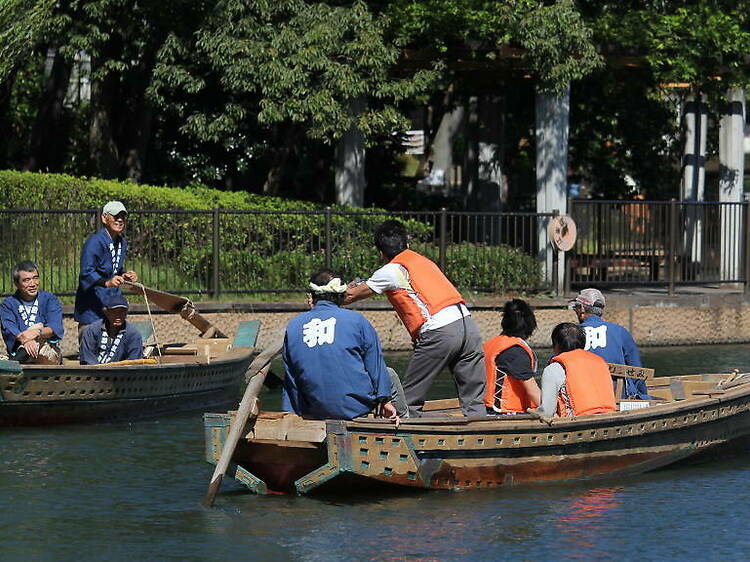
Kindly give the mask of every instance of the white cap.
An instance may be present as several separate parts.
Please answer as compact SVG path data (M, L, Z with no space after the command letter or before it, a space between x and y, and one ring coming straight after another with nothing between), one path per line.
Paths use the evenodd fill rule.
M582 304L593 307L604 308L605 306L605 299L600 290L593 288L587 288L580 291L578 295L573 300L569 301L569 308L571 308L577 304Z
M102 212L103 214L107 214L115 216L123 212L127 214L128 212L126 208L122 202L118 201L110 201L104 205Z

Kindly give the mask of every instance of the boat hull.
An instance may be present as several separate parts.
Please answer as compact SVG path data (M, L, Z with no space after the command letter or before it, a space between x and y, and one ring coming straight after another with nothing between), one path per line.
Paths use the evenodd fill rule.
M422 488L451 490L508 487L527 483L606 478L646 472L691 459L704 458L720 452L747 446L750 433L750 383L727 392L717 391L716 395L673 402L639 410L567 419L557 419L549 426L527 416L472 419L449 417L425 417L402 424L399 428L375 419L315 422L303 420L291 415L266 419L261 416L236 451L234 460L255 492L266 489L307 493L323 487L327 489L351 485L342 475L355 475L367 482ZM207 461L215 462L229 426L230 416L206 415ZM310 432L310 423L322 424L320 439L299 439L300 431ZM266 452L280 444L285 447L284 462ZM284 463L283 473L276 468Z
M37 425L128 420L150 418L187 411L226 406L236 400L245 372L252 358L252 349L231 351L224 357L209 361L187 360L183 363L148 365L130 365L107 368L103 366L40 366L24 367L20 373L0 373L0 426Z

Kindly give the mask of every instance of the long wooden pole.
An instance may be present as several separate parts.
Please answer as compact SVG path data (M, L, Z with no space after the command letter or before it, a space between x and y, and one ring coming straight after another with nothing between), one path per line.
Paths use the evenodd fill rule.
M218 462L214 471L203 504L208 507L212 506L222 482L223 478L241 435L251 414L254 416L258 414L257 398L272 361L282 350L284 338L280 337L260 353L247 369L246 377L250 378L227 437Z

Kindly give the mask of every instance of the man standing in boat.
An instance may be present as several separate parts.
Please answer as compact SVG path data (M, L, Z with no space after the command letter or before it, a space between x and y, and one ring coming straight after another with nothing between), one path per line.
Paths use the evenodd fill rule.
M639 350L632 336L626 328L615 323L604 321L602 317L605 305L605 299L600 290L593 288L582 289L575 299L570 301L569 306L575 313L581 327L585 330L586 338L585 349L603 358L604 362L642 367ZM622 398L649 399L645 380L626 378Z
M561 323L554 328L551 336L554 354L542 374L541 403L539 407L528 411L549 418L556 413L562 417L569 417L601 413L614 412L616 408L614 393L608 366L602 358L589 351L585 351L586 335L581 327L572 323Z
M126 322L128 310L128 302L122 294L110 294L104 304L103 311L104 319L95 322L87 327L82 334L80 349L80 364L98 364L111 363L126 360L143 359L143 340L141 335L135 327Z
M111 201L104 205L101 216L103 227L86 240L81 251L79 282L75 300L74 319L79 323L78 330L79 341L86 326L103 319L103 301L111 295L121 294L120 286L124 281L137 282L137 276L134 271L125 269L128 245L123 235L128 215L126 208L120 201Z
M22 261L12 269L12 278L16 288L16 292L4 300L0 306L0 322L2 326L2 333L10 358L21 363L50 364L61 364L62 355L58 345L64 335L62 305L54 294L39 289L40 281L37 265L30 261Z
M403 394L397 376L387 370L378 336L371 324L358 312L340 308L346 289L338 274L324 269L314 274L310 280L311 310L300 314L291 320L286 329L282 357L286 374L282 395L282 409L312 419L350 419L366 415L375 409L377 414L399 423L399 413L407 415Z
M400 222L389 220L381 224L375 232L375 245L386 264L375 272L365 282L351 285L347 291L345 305L376 295L385 293L411 336L413 343L413 355L406 372L404 389L411 416L420 416L427 393L434 379L443 368L448 367L454 376L463 413L468 416L486 416L486 410L483 400L485 389L484 356L481 336L460 294L435 263L408 248L406 229Z
M540 398L540 390L535 379L537 359L526 340L530 337L537 327L535 315L529 304L520 299L514 299L505 303L501 323L502 333L484 344L486 380L487 385L484 402L489 414L499 413L504 414L526 413L527 408L539 406Z

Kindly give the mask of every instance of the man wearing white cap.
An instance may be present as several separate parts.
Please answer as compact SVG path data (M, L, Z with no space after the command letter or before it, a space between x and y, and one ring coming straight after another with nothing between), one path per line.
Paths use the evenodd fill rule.
M103 302L110 296L121 293L119 286L125 281L136 282L138 277L134 271L126 271L124 266L127 254L127 242L122 234L129 214L121 201L111 201L103 206L101 217L103 227L86 240L81 251L79 281L75 302L74 318L79 324L79 340L85 327L103 318Z
M632 336L626 328L617 324L605 321L601 318L605 305L605 299L600 290L593 288L587 288L580 291L576 297L569 302L569 308L575 312L580 324L584 329L586 334L585 350L589 351L603 358L607 362L641 367L641 363L639 350ZM622 398L632 397L642 399L649 399L645 381L626 378Z

